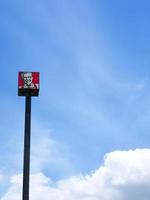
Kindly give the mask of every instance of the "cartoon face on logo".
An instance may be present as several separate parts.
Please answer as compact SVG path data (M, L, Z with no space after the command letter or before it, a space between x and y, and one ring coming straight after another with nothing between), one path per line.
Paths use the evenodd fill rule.
M18 83L19 94L20 96L24 96L25 93L30 91L35 94L38 93L39 87L39 73L37 72L19 72Z
M21 74L22 76L23 81L24 83L23 87L26 88L36 88L36 86L33 82L33 77L31 72L25 72Z

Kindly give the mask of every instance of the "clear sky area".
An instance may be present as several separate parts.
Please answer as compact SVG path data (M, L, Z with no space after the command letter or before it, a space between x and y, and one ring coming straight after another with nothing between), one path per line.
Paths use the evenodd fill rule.
M22 184L23 152L25 105L25 97L18 97L18 71L35 71L40 72L40 90L39 97L32 97L31 169L30 200L134 200L149 200L150 196L150 66L150 2L146 0L56 0L15 0L11 1L3 0L0 4L0 70L1 74L0 83L0 178L0 200L21 200Z

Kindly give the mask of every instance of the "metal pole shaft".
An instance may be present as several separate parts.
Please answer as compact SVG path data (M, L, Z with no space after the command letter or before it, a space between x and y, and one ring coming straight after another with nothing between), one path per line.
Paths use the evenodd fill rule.
M29 200L29 184L30 168L30 138L31 132L30 134L31 130L31 98L30 94L28 94L26 95L25 112L25 124L24 141L24 155L23 172L23 200Z

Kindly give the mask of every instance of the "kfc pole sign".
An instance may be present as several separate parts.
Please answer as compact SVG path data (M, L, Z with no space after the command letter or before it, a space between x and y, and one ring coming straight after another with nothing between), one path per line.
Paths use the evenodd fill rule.
M39 72L19 72L18 77L18 95L21 96L27 96L25 95L30 94L32 96L38 96L39 92Z

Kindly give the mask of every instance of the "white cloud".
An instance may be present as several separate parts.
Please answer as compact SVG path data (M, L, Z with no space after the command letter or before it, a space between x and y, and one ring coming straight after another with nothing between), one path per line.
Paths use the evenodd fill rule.
M150 189L149 191L150 183L150 149L136 149L138 150L122 151L115 151L110 153L105 156L104 165L89 175L78 175L67 179L54 182L50 179L41 173L31 175L31 181L30 200L39 200L43 199L47 200L51 199L52 200L100 200L134 200L132 199L141 200L148 200L150 195ZM0 200L17 200L21 199L21 175L16 175L11 178L11 187L9 188L7 194Z
M0 174L0 183L2 181L4 177L2 176L4 175Z
M48 128L45 128L41 127L35 123L33 123L33 125L31 133L31 172L33 173L37 173L43 171L47 171L47 173L53 174L57 174L59 178L59 176L69 175L73 171L71 163L70 158L69 152L67 148L63 143L59 142L53 137L54 131ZM4 153L1 154L0 171L0 183L4 175L5 181L4 180L3 182L3 186L5 189L5 185L4 182L8 182L7 181L11 175L21 173L23 169L23 134L22 132L22 137L15 137L4 146L9 150ZM2 189L2 184L1 187Z
M67 173L71 171L72 169L69 158L69 154L66 146L63 144L57 141L52 137L53 131L54 130L49 129L45 129L41 128L35 124L33 126L33 130L31 146L31 170L34 174L35 173L45 170L43 169L52 170L53 170L53 167L56 171L59 170L61 167L61 173Z

